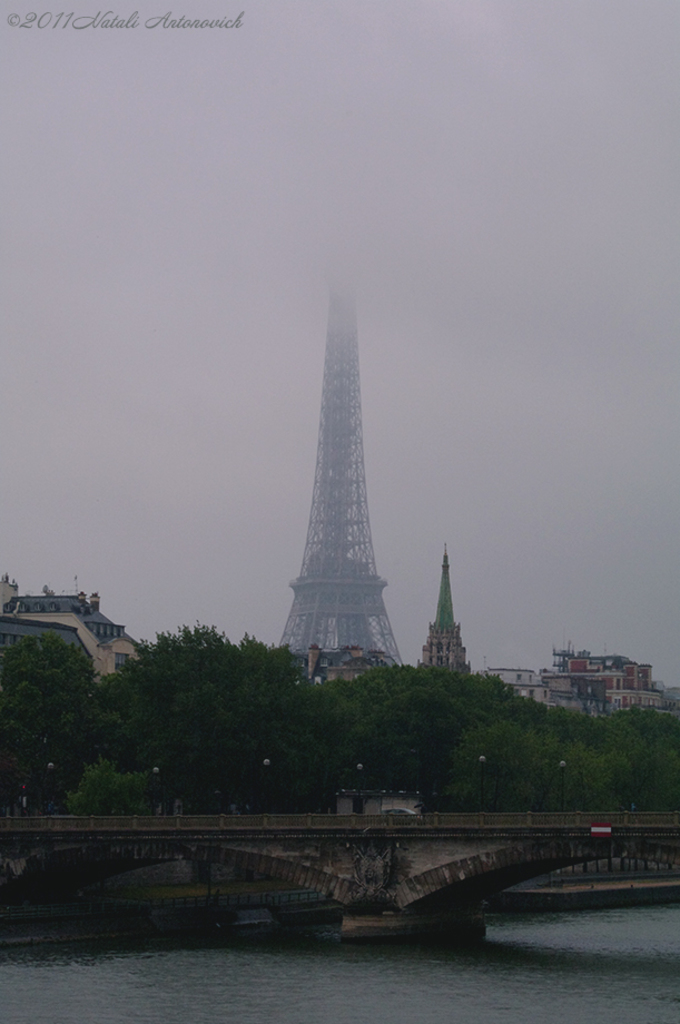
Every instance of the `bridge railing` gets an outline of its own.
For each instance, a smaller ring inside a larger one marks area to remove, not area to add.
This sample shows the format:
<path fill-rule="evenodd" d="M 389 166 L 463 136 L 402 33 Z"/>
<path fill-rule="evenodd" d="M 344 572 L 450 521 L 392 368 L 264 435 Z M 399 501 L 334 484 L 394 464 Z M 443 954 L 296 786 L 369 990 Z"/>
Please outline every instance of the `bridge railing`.
<path fill-rule="evenodd" d="M 592 822 L 607 822 L 619 827 L 680 827 L 680 812 L 603 812 L 433 813 L 422 815 L 307 814 L 303 815 L 231 815 L 109 816 L 74 817 L 68 816 L 0 817 L 0 835 L 4 832 L 133 832 L 158 833 L 178 830 L 222 833 L 249 830 L 311 829 L 355 831 L 399 829 L 419 830 L 425 828 L 459 829 L 540 828 L 588 828 Z"/>

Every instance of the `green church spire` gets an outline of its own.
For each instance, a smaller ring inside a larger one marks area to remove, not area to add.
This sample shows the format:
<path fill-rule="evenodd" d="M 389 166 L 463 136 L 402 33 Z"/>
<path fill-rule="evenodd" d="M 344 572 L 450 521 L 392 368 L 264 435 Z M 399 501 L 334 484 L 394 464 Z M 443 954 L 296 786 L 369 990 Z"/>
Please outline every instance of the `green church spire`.
<path fill-rule="evenodd" d="M 454 621 L 449 570 L 449 564 L 447 552 L 445 544 L 442 568 L 442 572 L 438 603 L 434 627 L 438 631 L 450 630 L 454 628 Z"/>
<path fill-rule="evenodd" d="M 448 554 L 445 545 L 444 552 L 440 588 L 435 622 L 431 623 L 428 638 L 423 648 L 423 658 L 421 664 L 425 666 L 435 666 L 445 668 L 455 672 L 470 673 L 470 666 L 466 659 L 466 650 L 461 641 L 460 626 L 454 621 L 450 579 Z"/>

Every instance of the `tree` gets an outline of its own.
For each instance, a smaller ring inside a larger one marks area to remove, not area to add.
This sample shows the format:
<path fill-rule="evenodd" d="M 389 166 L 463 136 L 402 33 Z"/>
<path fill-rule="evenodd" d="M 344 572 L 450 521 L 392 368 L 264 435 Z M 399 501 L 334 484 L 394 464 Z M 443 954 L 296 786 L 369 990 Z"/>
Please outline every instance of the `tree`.
<path fill-rule="evenodd" d="M 609 722 L 604 748 L 605 757 L 612 765 L 612 791 L 619 806 L 641 810 L 671 810 L 680 807 L 680 720 L 650 709 L 632 708 L 615 714 Z"/>
<path fill-rule="evenodd" d="M 17 757 L 4 751 L 0 751 L 0 808 L 11 807 L 20 798 L 23 777 Z"/>
<path fill-rule="evenodd" d="M 403 790 L 416 789 L 422 793 L 427 807 L 445 809 L 449 801 L 443 792 L 449 777 L 452 751 L 456 748 L 467 730 L 503 714 L 514 701 L 511 690 L 495 678 L 454 673 L 442 668 L 399 666 L 374 669 L 353 680 L 335 680 L 315 689 L 311 699 L 324 712 L 320 717 L 335 723 L 330 750 L 326 754 L 335 772 L 335 787 L 354 788 L 358 783 L 356 763 L 364 764 L 360 785 L 366 788 Z"/>
<path fill-rule="evenodd" d="M 95 690 L 94 674 L 90 661 L 80 649 L 66 643 L 54 633 L 48 632 L 39 637 L 27 636 L 5 652 L 2 667 L 2 692 L 0 696 L 0 741 L 6 750 L 15 755 L 25 776 L 29 806 L 41 808 L 47 798 L 59 797 L 67 788 L 76 786 L 85 764 L 96 759 L 97 713 L 93 694 Z"/>
<path fill-rule="evenodd" d="M 67 795 L 66 805 L 69 812 L 78 815 L 133 815 L 148 812 L 149 779 L 145 773 L 119 773 L 111 762 L 100 757 L 96 763 L 86 767 L 77 790 Z"/>
<path fill-rule="evenodd" d="M 179 797 L 188 811 L 213 812 L 234 802 L 241 809 L 284 809 L 294 802 L 301 772 L 299 730 L 306 717 L 304 710 L 307 685 L 301 682 L 296 664 L 287 648 L 270 648 L 247 636 L 237 646 L 213 628 L 198 626 L 193 629 L 184 627 L 175 634 L 159 634 L 155 643 L 140 644 L 138 659 L 128 661 L 120 672 L 104 681 L 102 698 L 109 710 L 117 706 L 134 760 L 125 767 L 147 771 L 157 766 L 166 802 Z"/>

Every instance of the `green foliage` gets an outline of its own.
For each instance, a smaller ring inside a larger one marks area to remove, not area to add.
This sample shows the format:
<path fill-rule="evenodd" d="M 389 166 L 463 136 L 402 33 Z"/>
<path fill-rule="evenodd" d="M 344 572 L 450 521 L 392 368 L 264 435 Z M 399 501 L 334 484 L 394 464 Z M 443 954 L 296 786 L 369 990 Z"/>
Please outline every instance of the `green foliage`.
<path fill-rule="evenodd" d="M 16 756 L 0 750 L 0 807 L 10 806 L 16 802 L 20 795 L 23 776 Z"/>
<path fill-rule="evenodd" d="M 492 724 L 469 731 L 452 754 L 452 771 L 447 791 L 454 809 L 480 810 L 483 771 L 478 758 L 484 755 L 484 809 L 488 811 L 560 810 L 563 802 L 566 810 L 600 811 L 624 809 L 671 810 L 680 807 L 680 721 L 652 710 L 619 711 L 609 718 L 594 718 L 561 709 L 547 709 L 521 698 L 513 698 L 507 714 L 497 714 Z M 564 778 L 558 764 L 565 761 Z"/>
<path fill-rule="evenodd" d="M 241 811 L 325 811 L 334 808 L 338 789 L 420 790 L 427 810 L 480 810 L 482 781 L 479 757 L 484 755 L 484 808 L 489 811 L 565 810 L 603 811 L 635 807 L 640 810 L 668 810 L 680 808 L 680 720 L 651 710 L 618 712 L 607 718 L 593 718 L 519 698 L 497 678 L 450 673 L 447 669 L 404 666 L 371 670 L 355 680 L 335 680 L 318 687 L 303 682 L 288 649 L 270 648 L 247 636 L 237 645 L 212 628 L 200 626 L 158 636 L 155 643 L 140 644 L 138 659 L 129 659 L 123 669 L 95 685 L 88 659 L 53 635 L 27 639 L 6 651 L 0 704 L 0 748 L 8 754 L 6 790 L 15 792 L 19 777 L 29 781 L 32 808 L 49 807 L 49 787 L 57 794 L 70 788 L 69 808 L 86 813 L 137 813 L 144 804 L 170 808 L 178 798 L 187 812 L 216 813 L 235 805 Z"/>
<path fill-rule="evenodd" d="M 257 810 L 295 794 L 305 757 L 293 738 L 304 717 L 304 702 L 297 668 L 287 648 L 272 649 L 246 636 L 238 646 L 212 628 L 198 626 L 192 630 L 185 626 L 176 634 L 160 634 L 155 644 L 141 644 L 138 659 L 130 659 L 120 672 L 104 681 L 102 699 L 110 710 L 116 707 L 125 724 L 126 738 L 135 755 L 136 766 L 146 771 L 157 766 L 165 804 L 179 796 L 187 810 L 213 812 L 232 803 Z M 269 774 L 264 763 L 266 758 L 276 767 Z"/>
<path fill-rule="evenodd" d="M 93 695 L 95 691 L 93 669 L 86 655 L 75 646 L 67 644 L 55 634 L 48 632 L 39 637 L 26 637 L 5 651 L 2 666 L 2 691 L 0 695 L 0 743 L 7 752 L 15 755 L 26 780 L 29 805 L 39 806 L 66 788 L 78 784 L 84 764 L 96 757 L 98 712 Z M 49 762 L 56 766 L 49 777 L 47 771 Z"/>
<path fill-rule="evenodd" d="M 487 722 L 497 709 L 505 708 L 512 700 L 510 693 L 498 680 L 481 676 L 459 675 L 445 669 L 401 667 L 373 669 L 354 680 L 335 680 L 313 690 L 314 702 L 323 708 L 323 718 L 334 723 L 333 748 L 326 754 L 334 768 L 335 785 L 344 788 L 417 789 L 423 792 L 427 807 L 439 805 L 441 793 L 449 778 L 451 753 L 467 730 L 480 722 Z M 365 766 L 360 774 L 356 769 L 357 762 Z"/>
<path fill-rule="evenodd" d="M 111 762 L 100 757 L 96 763 L 85 768 L 78 790 L 68 794 L 66 804 L 69 812 L 76 815 L 124 815 L 141 814 L 148 810 L 147 795 L 149 791 L 148 777 L 143 773 L 118 773 Z"/>
<path fill-rule="evenodd" d="M 559 771 L 560 749 L 557 739 L 547 731 L 531 727 L 527 728 L 511 718 L 499 718 L 494 722 L 469 730 L 453 753 L 451 774 L 447 792 L 453 799 L 453 810 L 481 810 L 482 782 L 484 787 L 484 811 L 524 811 L 530 808 L 537 810 L 555 809 L 553 795 L 559 787 Z M 481 755 L 487 760 L 482 767 L 479 761 Z"/>

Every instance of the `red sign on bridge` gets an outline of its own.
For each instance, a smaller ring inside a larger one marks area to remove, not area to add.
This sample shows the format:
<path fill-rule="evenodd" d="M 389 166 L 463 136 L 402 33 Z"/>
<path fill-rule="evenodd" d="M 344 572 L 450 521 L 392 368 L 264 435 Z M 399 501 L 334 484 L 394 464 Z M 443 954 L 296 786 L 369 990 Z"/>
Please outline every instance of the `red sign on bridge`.
<path fill-rule="evenodd" d="M 612 833 L 612 827 L 610 823 L 591 823 L 591 836 L 596 837 L 611 837 Z"/>

